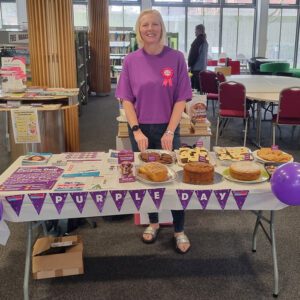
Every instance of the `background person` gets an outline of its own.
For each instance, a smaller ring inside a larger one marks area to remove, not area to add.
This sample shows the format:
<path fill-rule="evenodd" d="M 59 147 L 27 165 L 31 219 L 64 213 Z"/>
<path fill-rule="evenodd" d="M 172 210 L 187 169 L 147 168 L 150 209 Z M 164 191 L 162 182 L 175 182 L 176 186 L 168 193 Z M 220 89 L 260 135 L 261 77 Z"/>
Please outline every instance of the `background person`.
<path fill-rule="evenodd" d="M 149 148 L 152 149 L 159 149 L 172 150 L 180 147 L 179 129 L 178 125 L 185 107 L 186 101 L 192 98 L 192 92 L 186 64 L 182 53 L 165 46 L 166 34 L 165 26 L 159 12 L 155 10 L 145 10 L 139 15 L 136 25 L 136 34 L 138 43 L 140 49 L 127 55 L 124 60 L 122 72 L 121 72 L 115 95 L 123 101 L 123 105 L 129 125 L 129 135 L 133 151 L 144 151 Z M 190 243 L 187 237 L 184 233 L 184 210 L 172 211 L 174 227 L 174 238 L 177 252 L 186 253 L 190 248 Z M 155 242 L 159 229 L 158 213 L 149 213 L 150 224 L 144 232 L 142 239 L 145 243 L 151 243 Z"/>
<path fill-rule="evenodd" d="M 208 45 L 205 32 L 205 26 L 202 24 L 195 26 L 195 32 L 196 38 L 191 45 L 188 58 L 188 65 L 192 74 L 191 80 L 192 84 L 192 88 L 197 90 L 200 91 L 199 77 L 199 73 L 202 71 L 206 70 L 207 66 L 208 46 Z"/>

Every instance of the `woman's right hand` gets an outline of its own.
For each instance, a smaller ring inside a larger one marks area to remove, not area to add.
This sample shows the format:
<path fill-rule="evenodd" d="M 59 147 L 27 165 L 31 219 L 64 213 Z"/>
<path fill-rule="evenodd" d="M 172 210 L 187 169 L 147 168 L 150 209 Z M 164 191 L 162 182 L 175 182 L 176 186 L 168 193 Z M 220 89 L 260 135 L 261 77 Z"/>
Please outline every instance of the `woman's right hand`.
<path fill-rule="evenodd" d="M 133 132 L 134 136 L 136 143 L 137 141 L 138 147 L 140 151 L 141 152 L 145 151 L 148 147 L 148 138 L 143 134 L 144 133 L 140 130 Z"/>

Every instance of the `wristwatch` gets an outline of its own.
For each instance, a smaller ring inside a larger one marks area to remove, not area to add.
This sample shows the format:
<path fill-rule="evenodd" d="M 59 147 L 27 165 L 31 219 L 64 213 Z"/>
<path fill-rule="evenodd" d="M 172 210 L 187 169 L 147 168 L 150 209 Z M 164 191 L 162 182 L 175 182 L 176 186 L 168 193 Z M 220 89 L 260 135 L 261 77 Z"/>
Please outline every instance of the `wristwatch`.
<path fill-rule="evenodd" d="M 140 130 L 139 125 L 136 125 L 132 126 L 131 130 L 134 132 L 139 130 L 139 128 Z"/>
<path fill-rule="evenodd" d="M 165 131 L 165 134 L 170 135 L 174 135 L 174 132 L 168 129 Z"/>

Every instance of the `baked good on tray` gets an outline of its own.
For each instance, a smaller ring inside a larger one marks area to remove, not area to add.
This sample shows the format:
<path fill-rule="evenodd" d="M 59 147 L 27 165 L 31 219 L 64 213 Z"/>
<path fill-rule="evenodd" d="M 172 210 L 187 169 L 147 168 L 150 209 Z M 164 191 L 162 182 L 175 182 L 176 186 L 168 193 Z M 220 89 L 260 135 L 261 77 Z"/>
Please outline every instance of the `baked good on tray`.
<path fill-rule="evenodd" d="M 261 148 L 261 149 L 257 151 L 257 155 L 261 158 L 267 161 L 278 162 L 287 162 L 291 160 L 292 158 L 292 156 L 278 149 L 274 150 L 270 148 Z"/>
<path fill-rule="evenodd" d="M 243 181 L 251 181 L 256 180 L 260 177 L 261 173 L 261 168 L 256 163 L 248 161 L 243 161 L 239 162 L 235 162 L 231 164 L 229 168 L 229 172 L 232 178 Z"/>
<path fill-rule="evenodd" d="M 144 176 L 147 179 L 154 182 L 162 182 L 168 180 L 168 170 L 166 166 L 158 162 L 148 162 L 150 163 L 146 163 L 139 167 L 138 172 Z"/>
<path fill-rule="evenodd" d="M 154 152 L 141 152 L 140 155 L 140 159 L 145 162 L 151 162 L 156 161 L 165 164 L 171 164 L 173 163 L 173 159 L 172 155 L 171 155 L 167 153 L 160 153 L 156 152 L 152 151 Z"/>
<path fill-rule="evenodd" d="M 221 160 L 226 160 L 241 161 L 245 160 L 245 155 L 250 153 L 249 149 L 245 147 L 216 147 L 215 153 L 216 151 L 217 157 Z M 253 157 L 250 155 L 249 159 L 253 161 Z"/>
<path fill-rule="evenodd" d="M 190 162 L 198 162 L 200 156 L 205 158 L 208 163 L 209 159 L 208 152 L 204 147 L 198 147 L 192 148 L 182 147 L 184 148 L 179 148 L 179 157 L 180 163 L 184 164 Z"/>
<path fill-rule="evenodd" d="M 206 184 L 213 183 L 214 175 L 214 168 L 211 164 L 202 162 L 189 162 L 184 166 L 183 173 L 183 181 L 184 183 L 193 184 Z"/>

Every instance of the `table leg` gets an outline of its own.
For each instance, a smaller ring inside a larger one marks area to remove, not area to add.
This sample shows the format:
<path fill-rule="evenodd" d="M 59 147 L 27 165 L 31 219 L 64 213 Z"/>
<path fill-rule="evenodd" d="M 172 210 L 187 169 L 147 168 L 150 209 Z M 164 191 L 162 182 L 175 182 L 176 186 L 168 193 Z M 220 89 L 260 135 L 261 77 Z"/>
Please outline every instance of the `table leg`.
<path fill-rule="evenodd" d="M 279 290 L 279 282 L 278 263 L 277 259 L 276 242 L 275 235 L 274 220 L 274 216 L 275 212 L 273 211 L 271 211 L 270 228 L 271 237 L 272 253 L 273 258 L 274 276 L 274 291 L 273 296 L 276 297 L 278 296 Z"/>
<path fill-rule="evenodd" d="M 28 224 L 27 234 L 27 238 L 26 257 L 25 266 L 24 277 L 23 288 L 24 300 L 29 300 L 29 279 L 30 271 L 31 257 L 32 239 L 32 224 L 30 221 Z"/>
<path fill-rule="evenodd" d="M 271 211 L 270 214 L 270 219 L 267 219 L 267 218 L 263 216 L 263 212 L 261 211 L 253 211 L 253 212 L 257 217 L 253 233 L 252 242 L 252 251 L 256 253 L 256 239 L 257 231 L 259 226 L 261 227 L 265 235 L 269 241 L 271 245 L 272 251 L 273 269 L 274 271 L 274 286 L 273 297 L 277 297 L 279 293 L 279 279 L 278 264 L 276 246 L 274 219 L 275 211 Z M 269 224 L 269 232 L 266 230 L 262 221 L 264 221 Z"/>
<path fill-rule="evenodd" d="M 261 147 L 260 143 L 261 135 L 261 109 L 262 105 L 260 101 L 258 101 L 257 104 L 257 113 L 256 130 L 256 146 L 260 148 Z"/>

